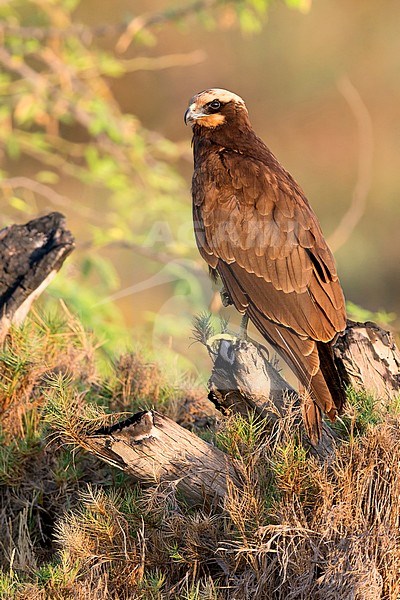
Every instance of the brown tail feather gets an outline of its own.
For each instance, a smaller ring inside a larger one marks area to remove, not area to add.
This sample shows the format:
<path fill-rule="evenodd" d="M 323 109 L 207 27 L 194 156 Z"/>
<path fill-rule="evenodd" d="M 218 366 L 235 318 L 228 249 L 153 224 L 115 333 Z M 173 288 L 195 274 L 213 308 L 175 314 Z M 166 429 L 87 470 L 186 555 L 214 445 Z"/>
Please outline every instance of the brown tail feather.
<path fill-rule="evenodd" d="M 305 427 L 308 437 L 313 445 L 317 445 L 321 438 L 322 434 L 322 421 L 321 410 L 314 400 L 309 392 L 308 392 L 301 386 L 303 388 L 302 393 L 303 398 L 302 407 L 302 414 Z"/>
<path fill-rule="evenodd" d="M 346 400 L 345 390 L 340 378 L 334 362 L 333 350 L 330 344 L 317 342 L 318 355 L 320 360 L 320 367 L 309 383 L 308 392 L 305 390 L 302 410 L 305 427 L 312 444 L 316 445 L 320 441 L 322 432 L 322 427 L 321 406 L 332 407 L 329 409 L 325 408 L 324 412 L 333 422 L 338 414 L 341 413 Z M 300 373 L 297 374 L 301 382 Z"/>
<path fill-rule="evenodd" d="M 320 368 L 327 386 L 331 394 L 338 413 L 341 413 L 345 404 L 346 400 L 345 388 L 341 379 L 335 363 L 332 345 L 329 343 L 317 342 L 318 351 L 320 363 Z"/>
<path fill-rule="evenodd" d="M 250 305 L 247 310 L 250 318 L 269 343 L 273 345 L 295 373 L 306 392 L 304 396 L 303 416 L 306 429 L 312 443 L 317 444 L 320 439 L 322 429 L 321 410 L 332 420 L 336 418 L 337 413 L 341 411 L 345 402 L 345 392 L 334 362 L 333 351 L 330 343 L 316 342 L 309 340 L 303 340 L 289 330 L 270 321 L 264 317 Z M 314 343 L 314 351 L 310 351 Z"/>

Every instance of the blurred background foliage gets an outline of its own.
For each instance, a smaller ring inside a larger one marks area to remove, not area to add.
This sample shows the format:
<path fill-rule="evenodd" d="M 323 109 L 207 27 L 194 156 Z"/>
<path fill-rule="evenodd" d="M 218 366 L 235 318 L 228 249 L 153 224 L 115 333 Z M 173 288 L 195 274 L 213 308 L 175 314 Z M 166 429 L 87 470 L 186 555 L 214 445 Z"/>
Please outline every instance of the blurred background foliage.
<path fill-rule="evenodd" d="M 398 167 L 399 163 L 400 47 L 398 32 L 400 5 L 396 0 L 388 0 L 384 7 L 375 0 L 321 1 L 311 7 L 311 0 L 201 0 L 176 3 L 171 0 L 117 0 L 100 3 L 90 0 L 6 0 L 0 3 L 0 154 L 1 226 L 24 221 L 54 209 L 64 213 L 78 246 L 41 301 L 52 308 L 62 298 L 71 312 L 79 314 L 85 326 L 94 330 L 108 353 L 122 350 L 136 339 L 189 369 L 202 370 L 203 350 L 190 345 L 193 316 L 208 307 L 221 311 L 194 243 L 191 219 L 190 184 L 192 165 L 189 130 L 183 127 L 183 114 L 190 96 L 207 87 L 224 87 L 239 93 L 247 102 L 255 129 L 304 188 L 336 252 L 342 283 L 354 318 L 375 318 L 398 327 L 395 314 L 400 315 Z M 224 309 L 223 315 L 237 323 L 235 312 Z"/>

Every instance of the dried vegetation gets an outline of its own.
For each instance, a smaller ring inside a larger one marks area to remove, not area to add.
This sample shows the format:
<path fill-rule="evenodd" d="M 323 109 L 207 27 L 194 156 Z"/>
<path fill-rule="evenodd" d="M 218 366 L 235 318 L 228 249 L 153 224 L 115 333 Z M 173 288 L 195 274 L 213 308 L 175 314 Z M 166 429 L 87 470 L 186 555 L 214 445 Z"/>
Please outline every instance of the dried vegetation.
<path fill-rule="evenodd" d="M 266 421 L 238 416 L 218 420 L 210 407 L 206 416 L 205 390 L 169 382 L 161 368 L 137 351 L 120 358 L 104 376 L 97 371 L 95 343 L 70 316 L 49 318 L 37 315 L 21 329 L 11 333 L 1 354 L 0 399 L 2 422 L 0 457 L 0 598 L 21 599 L 124 599 L 341 600 L 397 600 L 400 594 L 400 402 L 385 407 L 368 396 L 350 394 L 348 413 L 337 426 L 341 441 L 332 459 L 322 466 L 299 445 L 294 419 L 275 423 L 272 429 Z M 241 462 L 244 480 L 243 491 L 232 487 L 220 510 L 211 512 L 203 507 L 189 508 L 171 485 L 143 489 L 120 472 L 72 446 L 82 433 L 115 419 L 115 411 L 133 411 L 153 405 L 211 440 Z"/>

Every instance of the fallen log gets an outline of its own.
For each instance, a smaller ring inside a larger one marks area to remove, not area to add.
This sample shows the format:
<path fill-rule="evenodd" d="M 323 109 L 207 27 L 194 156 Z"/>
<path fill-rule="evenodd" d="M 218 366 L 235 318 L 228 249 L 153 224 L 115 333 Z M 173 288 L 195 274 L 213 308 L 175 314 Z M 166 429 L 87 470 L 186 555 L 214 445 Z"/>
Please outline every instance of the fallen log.
<path fill-rule="evenodd" d="M 80 439 L 80 445 L 101 459 L 131 475 L 135 481 L 145 484 L 173 483 L 191 503 L 203 505 L 219 505 L 227 494 L 228 486 L 241 486 L 238 468 L 230 458 L 220 450 L 182 427 L 167 417 L 153 411 L 144 411 L 110 427 L 104 427 L 95 432 Z"/>
<path fill-rule="evenodd" d="M 3 341 L 11 324 L 21 324 L 25 318 L 33 302 L 43 291 L 48 285 L 61 267 L 65 259 L 74 248 L 74 240 L 72 235 L 65 227 L 65 217 L 59 213 L 55 212 L 33 220 L 23 225 L 13 225 L 0 231 L 0 343 Z"/>

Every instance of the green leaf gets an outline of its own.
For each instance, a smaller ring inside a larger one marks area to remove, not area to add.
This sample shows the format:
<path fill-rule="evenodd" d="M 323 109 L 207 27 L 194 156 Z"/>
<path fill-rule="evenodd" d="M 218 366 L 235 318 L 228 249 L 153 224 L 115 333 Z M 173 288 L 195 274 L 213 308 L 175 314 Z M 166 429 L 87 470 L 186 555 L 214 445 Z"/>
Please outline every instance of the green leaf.
<path fill-rule="evenodd" d="M 37 104 L 37 98 L 33 94 L 29 94 L 24 96 L 20 99 L 15 107 L 14 112 L 14 118 L 17 124 L 25 124 L 33 121 L 34 117 L 37 112 L 38 107 Z"/>
<path fill-rule="evenodd" d="M 298 10 L 304 13 L 304 14 L 308 13 L 311 9 L 312 4 L 312 0 L 285 0 L 287 6 L 290 8 Z"/>
<path fill-rule="evenodd" d="M 13 196 L 7 200 L 10 206 L 20 212 L 22 212 L 29 215 L 34 213 L 34 208 L 30 205 L 24 200 L 23 199 L 16 196 Z"/>
<path fill-rule="evenodd" d="M 6 151 L 8 155 L 11 159 L 17 160 L 20 156 L 21 152 L 19 141 L 15 135 L 11 134 L 6 140 L 5 143 L 6 147 Z"/>
<path fill-rule="evenodd" d="M 36 180 L 44 184 L 54 184 L 58 183 L 60 178 L 58 174 L 52 171 L 43 170 L 43 171 L 38 172 L 36 175 Z"/>

